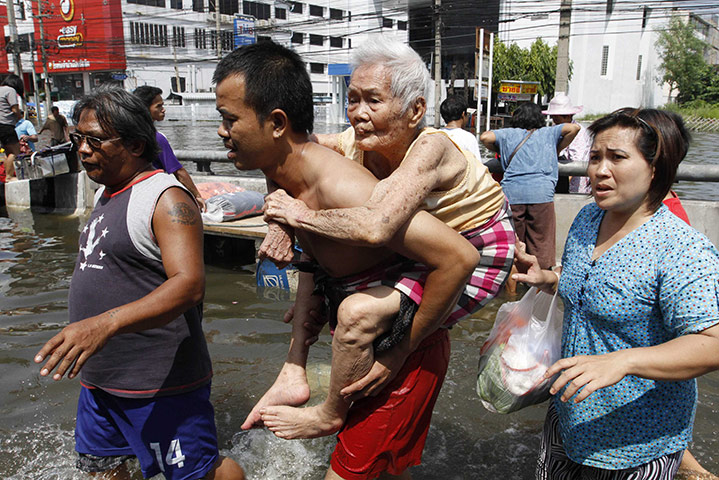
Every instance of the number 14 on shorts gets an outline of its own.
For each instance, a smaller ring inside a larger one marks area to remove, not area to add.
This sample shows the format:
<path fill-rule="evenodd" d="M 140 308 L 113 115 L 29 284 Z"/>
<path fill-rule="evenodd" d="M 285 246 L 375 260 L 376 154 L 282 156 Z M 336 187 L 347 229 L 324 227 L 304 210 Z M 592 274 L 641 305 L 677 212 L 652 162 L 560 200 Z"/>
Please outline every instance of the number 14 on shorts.
<path fill-rule="evenodd" d="M 156 443 L 154 442 L 150 443 L 150 448 L 154 451 L 159 467 L 162 472 L 165 472 L 165 465 L 171 466 L 175 466 L 178 468 L 183 468 L 185 457 L 182 452 L 179 439 L 173 439 L 170 443 L 170 445 L 165 456 L 165 463 L 162 459 L 162 453 L 160 443 Z"/>

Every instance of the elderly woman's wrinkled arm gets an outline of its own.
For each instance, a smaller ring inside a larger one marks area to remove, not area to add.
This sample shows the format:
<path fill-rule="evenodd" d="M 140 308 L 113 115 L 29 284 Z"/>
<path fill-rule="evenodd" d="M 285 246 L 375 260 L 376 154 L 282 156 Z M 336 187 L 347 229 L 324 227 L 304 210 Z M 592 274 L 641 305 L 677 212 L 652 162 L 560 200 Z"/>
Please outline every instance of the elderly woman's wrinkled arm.
<path fill-rule="evenodd" d="M 381 246 L 387 243 L 419 207 L 432 190 L 436 188 L 439 181 L 437 166 L 441 163 L 447 144 L 440 138 L 420 139 L 407 157 L 391 175 L 377 183 L 368 201 L 360 207 L 321 210 L 317 211 L 309 209 L 306 204 L 289 196 L 285 191 L 277 190 L 265 198 L 265 219 L 278 221 L 287 225 L 355 245 L 368 246 Z"/>

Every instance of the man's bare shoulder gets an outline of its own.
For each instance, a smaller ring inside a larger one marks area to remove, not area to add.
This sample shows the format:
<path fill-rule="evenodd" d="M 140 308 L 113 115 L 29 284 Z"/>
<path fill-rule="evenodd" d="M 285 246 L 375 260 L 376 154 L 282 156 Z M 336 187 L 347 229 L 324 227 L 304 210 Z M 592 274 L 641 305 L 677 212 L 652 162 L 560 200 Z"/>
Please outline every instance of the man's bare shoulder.
<path fill-rule="evenodd" d="M 325 209 L 332 208 L 344 208 L 362 205 L 369 197 L 378 180 L 366 169 L 354 161 L 345 157 L 330 149 L 317 144 L 308 144 L 305 154 L 309 161 L 305 163 L 311 170 L 312 190 L 319 208 Z"/>

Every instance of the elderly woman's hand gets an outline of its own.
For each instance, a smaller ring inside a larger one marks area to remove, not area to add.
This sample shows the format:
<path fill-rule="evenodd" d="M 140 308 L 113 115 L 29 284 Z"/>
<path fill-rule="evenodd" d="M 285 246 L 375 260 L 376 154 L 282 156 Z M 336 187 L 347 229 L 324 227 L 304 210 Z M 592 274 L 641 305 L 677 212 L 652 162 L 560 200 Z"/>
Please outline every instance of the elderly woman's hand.
<path fill-rule="evenodd" d="M 562 373 L 553 384 L 550 390 L 551 395 L 566 387 L 560 398 L 562 402 L 567 402 L 579 391 L 573 402 L 578 403 L 584 400 L 597 390 L 616 384 L 628 374 L 629 362 L 626 357 L 631 354 L 631 348 L 602 355 L 578 356 L 562 359 L 554 363 L 547 371 L 543 377 L 550 378 L 561 371 Z"/>
<path fill-rule="evenodd" d="M 298 220 L 306 216 L 309 209 L 305 203 L 290 196 L 282 189 L 277 189 L 265 197 L 264 214 L 264 219 L 267 221 L 271 220 L 285 224 L 295 228 L 299 226 Z"/>
<path fill-rule="evenodd" d="M 293 246 L 294 244 L 294 233 L 292 229 L 285 225 L 274 222 L 268 222 L 268 231 L 258 251 L 258 257 L 260 260 L 269 259 L 279 268 L 285 268 L 293 260 L 294 256 Z"/>

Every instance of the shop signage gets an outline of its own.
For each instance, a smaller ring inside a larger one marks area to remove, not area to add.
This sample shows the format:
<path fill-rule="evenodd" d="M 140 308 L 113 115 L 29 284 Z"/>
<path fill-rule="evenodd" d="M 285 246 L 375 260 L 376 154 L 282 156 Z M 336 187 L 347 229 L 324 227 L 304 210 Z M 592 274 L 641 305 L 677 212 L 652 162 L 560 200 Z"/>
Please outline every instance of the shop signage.
<path fill-rule="evenodd" d="M 519 102 L 526 101 L 531 101 L 538 92 L 539 82 L 523 81 L 513 81 L 500 81 L 500 87 L 497 97 L 499 101 Z"/>
<path fill-rule="evenodd" d="M 49 73 L 69 73 L 87 71 L 125 70 L 126 65 L 121 5 L 121 0 L 47 0 L 42 2 L 45 10 L 44 33 L 45 56 Z M 35 66 L 36 72 L 42 72 L 42 53 L 38 42 Z M 35 37 L 40 38 L 39 23 L 35 21 Z M 33 14 L 37 16 L 37 2 L 32 2 Z"/>
<path fill-rule="evenodd" d="M 0 35 L 0 73 L 9 73 L 9 66 L 8 55 L 6 50 L 6 46 L 5 39 L 4 35 Z M 5 26 L 8 25 L 7 14 L 7 10 L 5 5 L 0 5 L 0 31 L 3 31 Z"/>
<path fill-rule="evenodd" d="M 243 16 L 237 15 L 234 19 L 234 47 L 239 48 L 240 46 L 253 44 L 256 42 L 255 33 L 255 18 L 251 16 Z"/>

